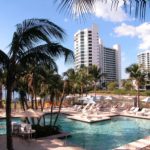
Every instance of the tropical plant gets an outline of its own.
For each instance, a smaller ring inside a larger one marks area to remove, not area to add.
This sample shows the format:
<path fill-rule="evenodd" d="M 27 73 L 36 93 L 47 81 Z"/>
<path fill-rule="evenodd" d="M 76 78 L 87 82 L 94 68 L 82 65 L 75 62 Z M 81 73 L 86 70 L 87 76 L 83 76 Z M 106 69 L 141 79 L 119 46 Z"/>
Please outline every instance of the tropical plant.
<path fill-rule="evenodd" d="M 6 103 L 6 116 L 7 138 L 7 149 L 9 150 L 13 150 L 12 134 L 11 125 L 11 100 L 14 81 L 21 75 L 21 71 L 17 67 L 21 65 L 23 66 L 29 64 L 34 64 L 38 65 L 39 63 L 48 64 L 53 68 L 55 64 L 53 57 L 57 57 L 61 55 L 62 53 L 65 57 L 66 62 L 68 59 L 73 57 L 73 52 L 57 43 L 52 42 L 53 38 L 62 40 L 65 34 L 63 30 L 59 27 L 46 19 L 26 19 L 28 20 L 24 20 L 21 24 L 17 24 L 16 29 L 16 30 L 13 35 L 12 41 L 10 45 L 10 49 L 8 55 L 6 54 L 1 50 L 0 51 L 0 63 L 5 67 L 7 71 L 6 78 L 7 96 Z"/>
<path fill-rule="evenodd" d="M 117 83 L 115 82 L 108 82 L 107 85 L 108 90 L 110 90 L 111 91 L 116 89 L 117 87 Z"/>
<path fill-rule="evenodd" d="M 85 14 L 92 13 L 94 11 L 95 7 L 95 2 L 100 1 L 98 2 L 107 3 L 107 1 L 101 0 L 56 0 L 54 1 L 59 3 L 58 4 L 60 11 L 65 11 L 70 14 L 70 13 L 76 16 L 80 16 L 82 14 L 83 17 Z M 115 9 L 117 12 L 117 8 L 119 4 L 119 3 L 123 2 L 125 7 L 125 11 L 130 13 L 130 15 L 132 11 L 135 11 L 135 17 L 140 17 L 140 19 L 144 19 L 145 17 L 146 10 L 147 6 L 149 3 L 149 1 L 144 0 L 138 1 L 140 0 L 121 0 L 123 1 L 116 0 L 112 0 L 111 3 L 111 8 L 109 9 Z M 128 9 L 129 7 L 129 11 L 127 11 Z"/>
<path fill-rule="evenodd" d="M 124 80 L 123 82 L 122 80 L 122 85 L 125 90 L 129 90 L 128 91 L 133 89 L 132 81 L 130 80 Z"/>
<path fill-rule="evenodd" d="M 68 84 L 67 88 L 70 88 L 67 90 L 71 92 L 69 93 L 75 94 L 77 87 L 77 72 L 74 72 L 76 71 L 72 68 L 69 69 L 65 72 L 63 73 L 64 79 L 65 77 L 67 81 L 68 79 Z"/>
<path fill-rule="evenodd" d="M 99 68 L 95 65 L 93 65 L 93 66 L 89 68 L 89 74 L 91 74 L 93 79 L 94 85 L 94 92 L 96 97 L 97 84 L 100 84 L 101 78 L 106 76 L 106 75 L 104 72 L 103 74 L 100 68 Z"/>
<path fill-rule="evenodd" d="M 126 72 L 128 73 L 130 78 L 135 81 L 135 83 L 137 87 L 137 99 L 136 103 L 137 107 L 140 107 L 139 99 L 140 101 L 139 96 L 140 98 L 140 87 L 144 84 L 146 75 L 146 73 L 142 71 L 140 66 L 137 64 L 134 64 L 130 65 L 130 66 L 126 68 Z"/>
<path fill-rule="evenodd" d="M 86 95 L 87 93 L 87 86 L 90 86 L 93 79 L 94 78 L 90 75 L 92 74 L 89 74 L 89 68 L 83 65 L 84 66 L 81 66 L 79 70 L 77 72 L 77 76 L 76 80 L 77 78 L 77 83 L 80 88 L 80 92 L 82 96 L 83 94 L 85 89 Z"/>
<path fill-rule="evenodd" d="M 3 86 L 5 83 L 6 78 L 5 73 L 5 72 L 2 66 L 0 66 L 0 108 L 3 108 L 4 107 L 2 102 L 3 94 Z"/>

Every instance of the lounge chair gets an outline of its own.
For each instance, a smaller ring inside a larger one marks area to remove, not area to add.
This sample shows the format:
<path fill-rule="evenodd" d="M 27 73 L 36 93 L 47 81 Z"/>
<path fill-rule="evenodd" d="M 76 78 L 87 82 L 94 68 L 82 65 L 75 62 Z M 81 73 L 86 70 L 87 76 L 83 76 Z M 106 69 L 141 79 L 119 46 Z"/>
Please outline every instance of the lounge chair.
<path fill-rule="evenodd" d="M 131 114 L 135 114 L 139 111 L 139 107 L 136 107 L 128 112 Z"/>
<path fill-rule="evenodd" d="M 31 139 L 32 138 L 32 134 L 36 132 L 37 131 L 33 130 L 31 124 L 23 124 L 25 123 L 21 124 L 19 135 L 25 139 Z"/>
<path fill-rule="evenodd" d="M 141 111 L 137 112 L 136 111 L 136 115 L 141 115 L 142 116 L 146 114 L 147 112 L 148 114 L 148 109 L 147 108 L 143 108 Z"/>

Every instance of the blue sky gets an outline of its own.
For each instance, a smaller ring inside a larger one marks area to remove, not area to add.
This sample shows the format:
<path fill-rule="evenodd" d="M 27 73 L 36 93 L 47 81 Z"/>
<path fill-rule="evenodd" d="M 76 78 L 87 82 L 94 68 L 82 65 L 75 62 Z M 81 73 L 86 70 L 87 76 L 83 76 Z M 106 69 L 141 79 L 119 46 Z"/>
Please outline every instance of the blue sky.
<path fill-rule="evenodd" d="M 117 43 L 121 45 L 122 53 L 122 78 L 126 78 L 127 76 L 124 71 L 126 67 L 133 63 L 137 63 L 137 55 L 138 51 L 145 50 L 150 48 L 150 25 L 148 21 L 150 17 L 146 16 L 146 21 L 142 23 L 139 19 L 135 19 L 132 17 L 127 15 L 122 8 L 122 4 L 121 3 L 117 11 L 111 11 L 109 5 L 109 1 L 107 5 L 97 3 L 95 12 L 91 15 L 86 18 L 86 21 L 76 20 L 73 19 L 63 13 L 59 13 L 57 10 L 57 5 L 53 5 L 53 0 L 13 0 L 1 0 L 0 3 L 1 8 L 0 19 L 1 20 L 0 27 L 0 48 L 6 52 L 9 50 L 7 46 L 10 44 L 12 37 L 13 33 L 15 30 L 15 24 L 20 23 L 25 19 L 34 18 L 45 18 L 55 23 L 61 27 L 66 31 L 67 35 L 64 42 L 61 44 L 73 50 L 73 37 L 74 33 L 81 29 L 90 27 L 94 23 L 98 25 L 99 29 L 99 34 L 104 43 L 105 47 L 110 47 Z M 59 67 L 59 72 L 62 73 L 68 68 L 73 66 L 73 64 L 68 64 L 64 65 L 64 61 L 61 57 L 57 62 Z"/>

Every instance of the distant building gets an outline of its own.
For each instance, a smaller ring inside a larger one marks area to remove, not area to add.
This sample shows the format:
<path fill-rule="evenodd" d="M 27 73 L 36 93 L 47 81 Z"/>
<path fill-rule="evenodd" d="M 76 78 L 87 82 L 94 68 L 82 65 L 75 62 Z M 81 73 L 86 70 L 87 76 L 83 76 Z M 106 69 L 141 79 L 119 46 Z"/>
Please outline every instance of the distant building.
<path fill-rule="evenodd" d="M 95 25 L 94 25 L 90 28 L 84 29 L 79 31 L 75 33 L 74 38 L 75 59 L 75 69 L 79 69 L 81 65 L 84 65 L 88 67 L 93 65 L 97 65 L 100 69 L 101 67 L 102 72 L 107 74 L 107 75 L 103 80 L 102 82 L 106 82 L 115 81 L 119 84 L 120 87 L 121 81 L 121 50 L 119 45 L 114 45 L 113 48 L 106 48 L 103 44 L 102 40 L 99 37 L 98 27 Z"/>
<path fill-rule="evenodd" d="M 150 50 L 144 50 L 146 51 L 139 52 L 137 56 L 138 62 L 138 63 L 143 71 L 145 71 L 150 72 Z M 150 81 L 147 77 L 146 82 L 145 90 L 146 89 L 150 89 Z"/>
<path fill-rule="evenodd" d="M 143 70 L 149 70 L 150 72 L 150 50 L 148 50 L 138 53 L 137 58 L 138 56 L 138 63 L 141 67 Z"/>

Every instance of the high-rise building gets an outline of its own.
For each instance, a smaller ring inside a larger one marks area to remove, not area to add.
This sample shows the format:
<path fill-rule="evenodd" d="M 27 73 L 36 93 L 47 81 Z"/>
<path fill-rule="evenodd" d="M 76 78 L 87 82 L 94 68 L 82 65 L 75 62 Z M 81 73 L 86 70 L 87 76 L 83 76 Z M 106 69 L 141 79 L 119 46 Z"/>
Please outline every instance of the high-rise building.
<path fill-rule="evenodd" d="M 98 29 L 96 25 L 94 25 L 89 29 L 79 30 L 76 34 L 75 32 L 74 39 L 75 56 L 75 67 L 76 69 L 80 68 L 81 65 L 90 66 L 94 64 L 98 66 L 99 66 L 99 44 Z"/>
<path fill-rule="evenodd" d="M 143 70 L 147 70 L 148 71 L 149 70 L 150 72 L 150 50 L 146 50 L 146 51 L 139 52 L 137 56 L 138 58 L 138 63 L 141 67 Z"/>
<path fill-rule="evenodd" d="M 138 63 L 140 66 L 141 70 L 148 72 L 150 72 L 150 50 L 144 50 L 146 51 L 139 52 L 137 56 Z M 146 89 L 150 89 L 150 82 L 149 78 L 145 78 L 146 80 L 146 82 L 144 88 Z"/>
<path fill-rule="evenodd" d="M 74 40 L 75 58 L 75 69 L 79 69 L 81 65 L 89 66 L 96 65 L 100 68 L 101 68 L 102 72 L 107 74 L 107 75 L 103 80 L 102 82 L 116 81 L 120 86 L 121 76 L 121 55 L 120 57 L 121 50 L 119 45 L 114 45 L 113 48 L 106 48 L 103 44 L 102 40 L 99 37 L 98 27 L 95 25 L 94 24 L 91 28 L 80 30 L 74 35 Z"/>

